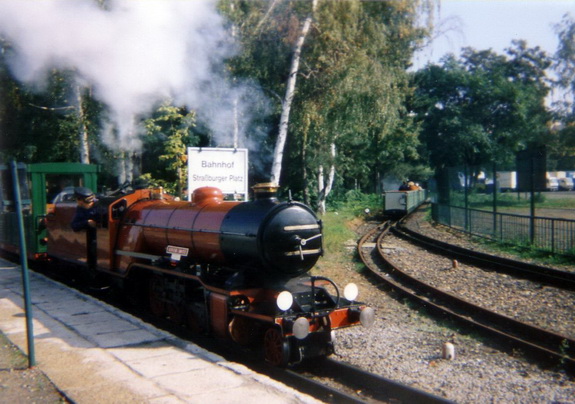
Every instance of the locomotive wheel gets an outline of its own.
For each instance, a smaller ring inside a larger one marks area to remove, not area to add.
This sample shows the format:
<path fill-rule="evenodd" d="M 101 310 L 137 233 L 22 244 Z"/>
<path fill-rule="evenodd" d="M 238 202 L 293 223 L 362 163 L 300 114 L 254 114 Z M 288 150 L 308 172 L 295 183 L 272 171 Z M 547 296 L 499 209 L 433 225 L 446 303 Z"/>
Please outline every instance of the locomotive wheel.
<path fill-rule="evenodd" d="M 190 331 L 191 333 L 198 334 L 202 332 L 204 327 L 202 327 L 202 324 L 197 314 L 193 311 L 191 307 L 188 307 L 185 313 L 185 324 Z"/>
<path fill-rule="evenodd" d="M 162 292 L 162 288 L 163 282 L 161 278 L 155 276 L 151 276 L 148 281 L 148 295 L 149 299 L 148 301 L 150 310 L 154 316 L 160 317 L 164 317 L 166 314 L 166 305 L 163 299 Z"/>
<path fill-rule="evenodd" d="M 168 305 L 167 303 L 167 314 L 170 320 L 174 323 L 179 325 L 184 323 L 185 319 L 185 310 L 173 303 L 169 303 Z"/>
<path fill-rule="evenodd" d="M 246 346 L 254 342 L 254 324 L 246 318 L 239 316 L 235 316 L 229 324 L 229 332 L 232 340 L 242 346 Z"/>
<path fill-rule="evenodd" d="M 267 330 L 264 336 L 264 352 L 266 361 L 270 362 L 273 366 L 285 366 L 288 364 L 290 356 L 290 348 L 288 340 L 284 338 L 281 332 L 278 328 L 272 327 Z"/>

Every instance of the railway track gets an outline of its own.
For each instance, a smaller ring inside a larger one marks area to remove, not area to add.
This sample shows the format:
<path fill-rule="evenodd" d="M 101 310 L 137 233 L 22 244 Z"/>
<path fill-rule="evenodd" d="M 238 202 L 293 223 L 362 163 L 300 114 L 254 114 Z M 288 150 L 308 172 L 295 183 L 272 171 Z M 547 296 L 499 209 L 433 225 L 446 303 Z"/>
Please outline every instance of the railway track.
<path fill-rule="evenodd" d="M 201 336 L 190 337 L 189 333 L 166 320 L 159 320 L 149 314 L 144 314 L 144 320 L 154 325 L 178 336 L 183 339 L 189 340 L 207 350 L 223 357 L 228 361 L 240 363 L 260 374 L 264 375 L 326 403 L 349 404 L 367 403 L 371 404 L 388 403 L 398 404 L 405 403 L 439 404 L 452 402 L 445 399 L 387 378 L 366 371 L 352 365 L 329 358 L 319 358 L 313 361 L 308 361 L 290 368 L 280 368 L 272 366 L 263 360 L 263 355 L 256 350 L 244 349 L 238 350 L 236 345 L 223 344 L 213 338 Z M 138 316 L 142 313 L 131 313 Z"/>
<path fill-rule="evenodd" d="M 521 278 L 567 290 L 575 290 L 575 272 L 568 272 L 529 263 L 517 261 L 476 251 L 453 245 L 437 240 L 433 239 L 410 229 L 401 223 L 390 228 L 395 235 L 419 246 L 442 255 L 445 255 L 463 262 L 483 268 L 497 271 Z"/>
<path fill-rule="evenodd" d="M 288 370 L 288 372 L 309 380 L 317 379 L 323 387 L 325 380 L 344 386 L 354 392 L 350 397 L 354 402 L 371 403 L 426 403 L 430 404 L 451 402 L 420 390 L 412 388 L 392 380 L 362 370 L 353 366 L 330 358 L 326 358 L 318 363 L 306 365 L 296 370 Z M 322 400 L 328 402 L 341 403 L 343 398 L 327 397 L 323 396 Z"/>
<path fill-rule="evenodd" d="M 158 327 L 176 335 L 183 339 L 189 340 L 207 350 L 223 357 L 229 361 L 243 364 L 255 372 L 264 375 L 326 403 L 349 404 L 368 403 L 372 404 L 381 403 L 390 403 L 397 404 L 406 403 L 439 404 L 452 402 L 442 398 L 384 377 L 363 370 L 351 365 L 328 358 L 322 358 L 289 368 L 280 368 L 272 366 L 263 360 L 263 355 L 256 351 L 247 349 L 238 350 L 236 346 L 221 343 L 213 338 L 200 336 L 190 337 L 187 331 L 183 330 L 167 320 L 160 320 L 147 314 L 142 318 Z M 131 313 L 141 317 L 141 313 Z"/>
<path fill-rule="evenodd" d="M 575 341 L 566 337 L 516 320 L 475 305 L 456 296 L 433 287 L 405 273 L 401 268 L 386 260 L 382 247 L 382 240 L 393 228 L 391 222 L 387 222 L 363 236 L 358 245 L 358 249 L 360 257 L 375 279 L 405 297 L 420 304 L 428 311 L 450 319 L 478 331 L 502 343 L 510 351 L 519 350 L 546 366 L 558 367 L 570 373 L 575 375 Z M 497 270 L 497 263 L 490 263 L 490 270 Z M 504 268 L 507 272 L 509 268 L 508 262 Z"/>
<path fill-rule="evenodd" d="M 240 363 L 257 372 L 327 403 L 355 404 L 360 403 L 410 403 L 437 404 L 450 402 L 434 395 L 365 371 L 351 365 L 327 358 L 305 363 L 301 365 L 286 369 L 272 366 L 265 362 L 262 354 L 256 350 L 240 349 L 235 345 L 223 343 L 216 339 L 191 333 L 187 330 L 164 318 L 159 318 L 150 313 L 128 303 L 110 289 L 100 290 L 91 288 L 80 281 L 71 281 L 69 277 L 64 277 L 49 271 L 40 271 L 45 275 L 94 297 L 131 314 L 159 328 L 223 357 L 229 361 Z"/>

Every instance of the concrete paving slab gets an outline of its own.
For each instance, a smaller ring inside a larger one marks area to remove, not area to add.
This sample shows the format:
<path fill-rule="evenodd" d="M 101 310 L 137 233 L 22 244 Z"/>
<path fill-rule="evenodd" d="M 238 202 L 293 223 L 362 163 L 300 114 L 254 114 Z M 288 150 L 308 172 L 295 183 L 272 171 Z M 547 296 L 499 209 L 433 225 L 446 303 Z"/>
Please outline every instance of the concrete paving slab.
<path fill-rule="evenodd" d="M 184 353 L 180 351 L 175 351 L 172 353 L 160 356 L 152 356 L 147 358 L 143 358 L 126 362 L 130 367 L 147 378 L 154 378 L 162 376 L 188 372 L 197 370 L 204 369 L 210 366 L 210 363 L 200 359 L 190 354 Z"/>
<path fill-rule="evenodd" d="M 247 386 L 241 386 L 237 388 L 228 390 L 219 390 L 216 394 L 213 392 L 195 395 L 188 398 L 188 402 L 193 403 L 197 403 L 210 402 L 214 404 L 246 404 L 246 398 L 250 398 L 250 402 L 260 403 L 261 402 L 266 402 L 262 399 L 260 402 L 260 397 L 268 397 L 271 391 L 264 385 L 258 385 L 254 387 L 252 384 Z M 302 402 L 287 392 L 286 394 L 274 395 L 273 401 L 270 401 L 265 404 L 297 404 Z"/>
<path fill-rule="evenodd" d="M 136 330 L 139 328 L 136 325 L 118 317 L 114 316 L 110 316 L 108 319 L 103 321 L 85 322 L 73 324 L 66 323 L 82 335 L 102 335 L 110 333 L 118 333 Z"/>
<path fill-rule="evenodd" d="M 161 356 L 181 351 L 181 349 L 176 347 L 165 341 L 154 341 L 156 342 L 144 343 L 136 347 L 124 347 L 107 349 L 109 352 L 123 362 L 128 362 Z"/>
<path fill-rule="evenodd" d="M 110 348 L 141 344 L 161 340 L 161 337 L 144 329 L 135 329 L 137 330 L 126 331 L 114 334 L 93 335 L 89 336 L 89 339 L 95 342 L 99 346 L 105 348 Z"/>
<path fill-rule="evenodd" d="M 67 324 L 70 326 L 75 326 L 83 324 L 102 323 L 109 321 L 112 321 L 118 317 L 113 314 L 106 311 L 97 311 L 99 312 L 83 313 L 79 313 L 72 316 L 68 319 Z"/>
<path fill-rule="evenodd" d="M 152 399 L 148 402 L 151 404 L 186 404 L 187 402 L 178 398 L 178 397 L 171 395 L 170 396 L 162 397 L 154 399 Z"/>
<path fill-rule="evenodd" d="M 239 387 L 250 380 L 238 375 L 216 366 L 211 366 L 188 372 L 163 375 L 153 378 L 156 382 L 164 386 L 179 397 L 184 397 L 190 400 L 199 401 L 193 396 L 200 395 L 210 394 L 217 397 L 221 392 Z"/>

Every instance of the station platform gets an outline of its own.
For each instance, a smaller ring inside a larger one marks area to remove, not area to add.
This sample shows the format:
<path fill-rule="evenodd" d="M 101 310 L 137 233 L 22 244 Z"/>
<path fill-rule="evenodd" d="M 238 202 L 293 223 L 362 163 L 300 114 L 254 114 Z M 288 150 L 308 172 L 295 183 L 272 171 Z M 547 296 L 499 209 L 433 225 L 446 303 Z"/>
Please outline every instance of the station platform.
<path fill-rule="evenodd" d="M 35 354 L 37 366 L 69 400 L 77 404 L 90 403 L 210 403 L 243 404 L 255 400 L 267 403 L 320 403 L 320 401 L 255 372 L 240 364 L 232 363 L 189 342 L 157 329 L 96 299 L 69 288 L 34 272 L 30 272 L 30 292 L 32 304 Z M 27 339 L 23 292 L 20 267 L 0 258 L 0 330 L 23 351 L 27 352 Z"/>

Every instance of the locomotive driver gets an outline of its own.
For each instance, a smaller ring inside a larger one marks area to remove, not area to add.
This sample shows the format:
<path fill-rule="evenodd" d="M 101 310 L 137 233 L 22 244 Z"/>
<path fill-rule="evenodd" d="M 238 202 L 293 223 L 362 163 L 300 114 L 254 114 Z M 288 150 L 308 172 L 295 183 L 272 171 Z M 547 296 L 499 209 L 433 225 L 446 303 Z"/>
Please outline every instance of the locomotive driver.
<path fill-rule="evenodd" d="M 94 193 L 89 188 L 83 187 L 75 187 L 74 192 L 77 203 L 75 215 L 71 223 L 71 227 L 76 232 L 86 230 L 86 248 L 88 271 L 92 282 L 96 281 L 97 249 L 97 235 L 96 230 L 98 214 L 95 204 L 96 200 Z"/>
<path fill-rule="evenodd" d="M 95 201 L 96 201 L 94 193 L 88 188 L 84 187 L 75 187 L 74 192 L 77 203 L 76 212 L 71 224 L 72 229 L 76 232 L 83 230 L 88 230 L 96 227 L 97 220 L 97 215 L 95 207 Z"/>

